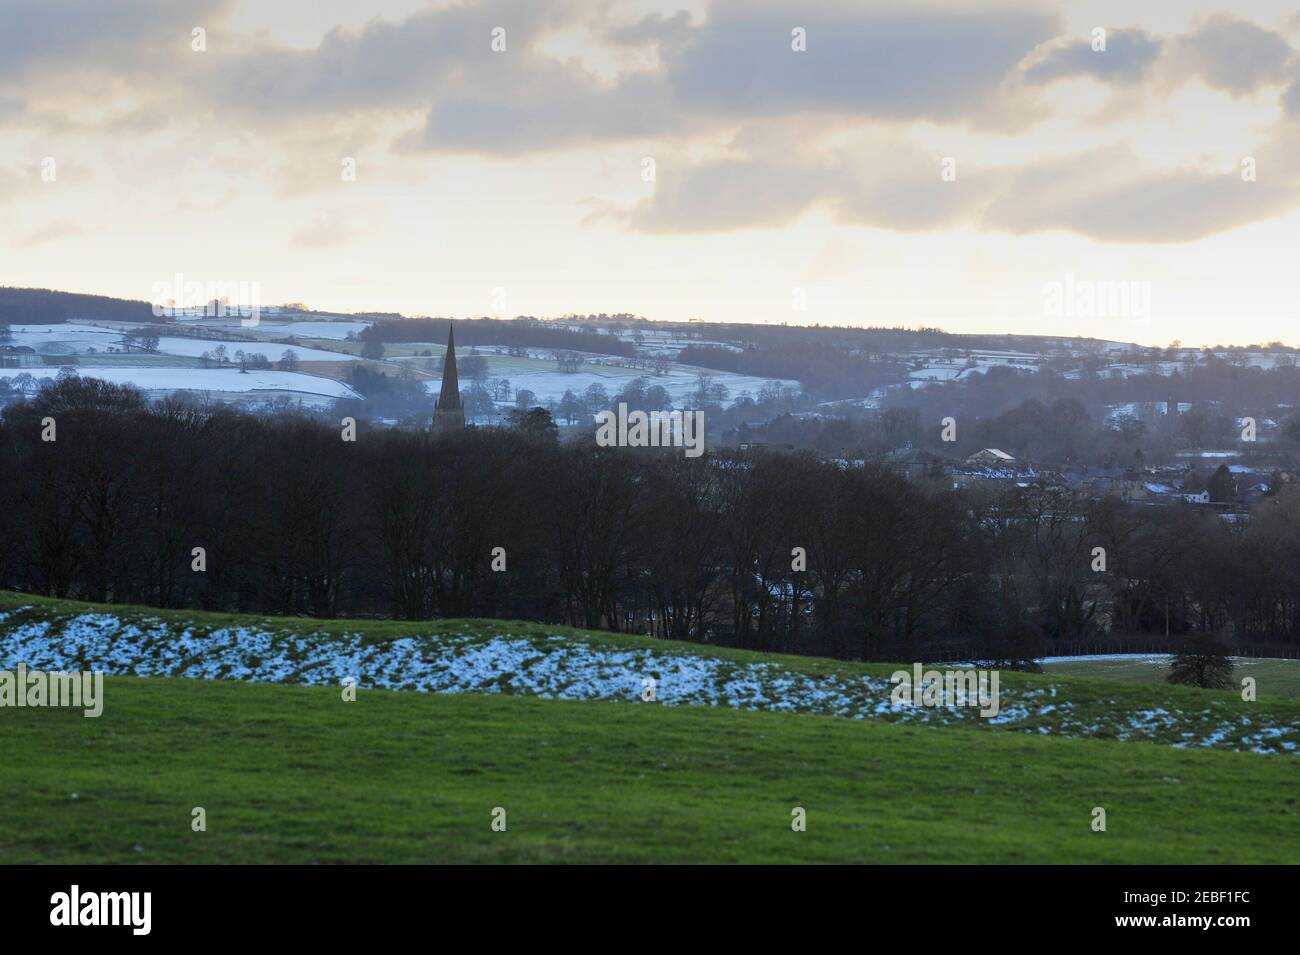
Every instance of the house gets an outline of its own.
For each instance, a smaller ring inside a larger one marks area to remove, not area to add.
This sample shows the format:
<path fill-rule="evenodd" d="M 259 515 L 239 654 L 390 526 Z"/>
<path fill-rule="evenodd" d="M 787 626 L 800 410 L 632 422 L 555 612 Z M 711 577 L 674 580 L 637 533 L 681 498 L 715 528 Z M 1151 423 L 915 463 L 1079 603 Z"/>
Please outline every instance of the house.
<path fill-rule="evenodd" d="M 1187 503 L 1196 504 L 1210 504 L 1210 497 L 1208 489 L 1195 493 L 1184 492 L 1181 496 Z"/>
<path fill-rule="evenodd" d="M 944 477 L 948 470 L 948 462 L 938 455 L 928 451 L 907 446 L 895 449 L 885 454 L 883 461 L 884 465 L 899 476 L 913 480 L 936 479 Z"/>
<path fill-rule="evenodd" d="M 22 356 L 26 354 L 34 354 L 33 349 L 27 346 L 0 345 L 0 368 L 20 368 L 24 363 Z"/>
<path fill-rule="evenodd" d="M 1172 491 L 1172 487 L 1150 479 L 1140 471 L 1116 467 L 1101 467 L 1073 466 L 1061 474 L 1061 484 L 1080 495 L 1091 498 L 1116 497 L 1129 502 L 1147 501 Z"/>
<path fill-rule="evenodd" d="M 968 464 L 983 466 L 992 466 L 1002 468 L 1014 466 L 1016 459 L 1011 455 L 999 449 L 993 448 L 985 448 L 969 456 L 965 459 Z"/>
<path fill-rule="evenodd" d="M 1001 482 L 1008 483 L 1016 481 L 1019 476 L 1018 472 L 1011 468 L 1003 468 L 972 466 L 953 467 L 951 474 L 951 479 L 954 488 L 966 487 L 983 482 Z"/>

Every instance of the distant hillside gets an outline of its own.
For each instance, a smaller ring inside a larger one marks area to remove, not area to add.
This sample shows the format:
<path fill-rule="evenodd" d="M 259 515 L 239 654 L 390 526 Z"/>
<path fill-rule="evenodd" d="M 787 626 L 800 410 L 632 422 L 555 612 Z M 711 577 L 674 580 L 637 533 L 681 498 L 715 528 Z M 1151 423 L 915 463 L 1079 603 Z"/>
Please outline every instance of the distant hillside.
<path fill-rule="evenodd" d="M 691 322 L 647 322 L 643 319 L 622 324 L 623 329 L 633 330 L 643 323 L 656 329 L 672 329 L 681 333 L 683 337 L 730 344 L 739 348 L 771 346 L 777 347 L 793 341 L 869 355 L 895 355 L 918 351 L 952 349 L 957 352 L 994 349 L 1021 351 L 1045 355 L 1064 347 L 1080 348 L 1089 345 L 1100 348 L 1104 343 L 1098 340 L 1085 338 L 997 333 L 984 334 L 952 333 L 933 327 L 910 328 L 897 326 L 835 325 L 803 325 Z"/>
<path fill-rule="evenodd" d="M 556 323 L 522 317 L 513 319 L 477 319 L 415 318 L 377 324 L 362 332 L 359 338 L 364 341 L 397 342 L 445 342 L 450 328 L 454 325 L 458 344 L 462 346 L 493 346 L 546 348 L 604 354 L 628 358 L 637 351 L 633 343 L 614 336 L 597 334 L 590 330 L 577 331 Z"/>
<path fill-rule="evenodd" d="M 0 287 L 0 322 L 12 324 L 55 324 L 72 320 L 151 322 L 165 323 L 166 319 L 154 316 L 149 302 L 113 298 L 106 296 L 64 292 L 46 289 Z"/>

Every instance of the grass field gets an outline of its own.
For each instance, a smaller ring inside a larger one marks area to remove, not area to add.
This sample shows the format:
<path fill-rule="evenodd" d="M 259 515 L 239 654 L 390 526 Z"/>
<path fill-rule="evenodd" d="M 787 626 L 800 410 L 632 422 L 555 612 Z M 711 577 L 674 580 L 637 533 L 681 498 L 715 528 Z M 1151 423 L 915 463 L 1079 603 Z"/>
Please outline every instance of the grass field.
<path fill-rule="evenodd" d="M 168 355 L 140 353 L 116 353 L 100 352 L 93 355 L 71 355 L 62 357 L 53 364 L 44 360 L 45 356 L 32 354 L 17 355 L 22 370 L 28 371 L 40 378 L 47 373 L 53 377 L 64 363 L 76 368 L 83 366 L 103 367 L 178 368 L 202 367 L 199 359 Z M 5 370 L 4 375 L 9 376 L 15 372 Z"/>
<path fill-rule="evenodd" d="M 878 697 L 892 666 L 773 656 L 532 624 L 494 621 L 320 621 L 115 607 L 0 593 L 0 667 L 98 666 L 120 675 L 107 677 L 103 716 L 87 720 L 78 709 L 0 708 L 0 862 L 1171 862 L 1300 862 L 1300 761 L 1290 748 L 1300 731 L 1300 705 L 1281 698 L 1243 703 L 1236 694 L 1070 676 L 1003 674 L 1003 723 L 942 709 L 882 707 Z M 356 702 L 344 702 L 338 685 L 347 673 L 360 678 Z M 659 678 L 659 702 L 638 699 L 647 672 Z M 207 832 L 191 832 L 191 809 L 207 812 Z M 807 832 L 791 831 L 793 808 L 807 810 Z M 1106 809 L 1107 831 L 1091 831 L 1092 810 Z M 507 831 L 491 830 L 493 808 L 506 809 Z"/>
<path fill-rule="evenodd" d="M 1063 674 L 1101 678 L 1126 682 L 1148 684 L 1165 683 L 1168 671 L 1166 665 L 1156 665 L 1143 658 L 1137 657 L 1128 660 L 1104 659 L 1044 664 L 1044 672 L 1050 674 Z M 1295 700 L 1300 698 L 1300 660 L 1262 659 L 1239 657 L 1235 659 L 1234 678 L 1239 682 L 1242 677 L 1253 677 L 1256 681 L 1256 688 L 1259 696 L 1272 696 Z"/>
<path fill-rule="evenodd" d="M 350 704 L 335 689 L 170 679 L 113 678 L 106 687 L 106 713 L 95 721 L 68 710 L 8 710 L 0 721 L 0 860 L 8 862 L 983 862 L 1300 862 L 1300 810 L 1294 761 L 1246 754 L 1180 751 L 1152 744 L 1122 744 L 719 709 L 365 690 Z M 207 831 L 191 832 L 191 810 L 200 805 L 207 812 Z M 1089 825 L 1096 805 L 1107 810 L 1107 831 L 1094 833 Z M 807 831 L 791 831 L 791 809 L 807 812 Z M 493 808 L 506 809 L 506 832 L 490 829 Z"/>

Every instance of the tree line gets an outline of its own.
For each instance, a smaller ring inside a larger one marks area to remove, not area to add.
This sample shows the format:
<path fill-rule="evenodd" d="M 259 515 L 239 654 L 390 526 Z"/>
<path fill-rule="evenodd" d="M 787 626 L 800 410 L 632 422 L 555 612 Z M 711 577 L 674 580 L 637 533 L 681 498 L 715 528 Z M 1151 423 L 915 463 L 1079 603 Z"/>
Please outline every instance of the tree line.
<path fill-rule="evenodd" d="M 6 323 L 21 324 L 56 324 L 77 319 L 97 321 L 132 321 L 154 323 L 167 321 L 153 316 L 151 303 L 143 301 L 124 300 L 106 296 L 63 292 L 46 289 L 22 288 L 0 286 L 0 311 Z"/>
<path fill-rule="evenodd" d="M 616 336 L 597 333 L 593 328 L 572 329 L 536 319 L 522 318 L 508 320 L 486 319 L 409 318 L 398 321 L 377 322 L 360 332 L 357 338 L 365 345 L 400 342 L 445 342 L 453 325 L 458 347 L 502 346 L 517 349 L 528 348 L 562 349 L 626 357 L 636 355 L 635 345 Z"/>
<path fill-rule="evenodd" d="M 1028 660 L 1045 652 L 1142 635 L 1154 643 L 1192 633 L 1230 633 L 1241 644 L 1300 647 L 1300 494 L 1288 487 L 1255 507 L 1248 522 L 1231 523 L 1192 508 L 1136 508 L 1116 501 L 1080 502 L 1044 487 L 951 491 L 908 481 L 884 469 L 844 466 L 805 454 L 713 452 L 692 460 L 672 451 L 596 447 L 585 434 L 568 442 L 521 414 L 511 426 L 446 433 L 362 427 L 351 442 L 335 424 L 293 415 L 259 417 L 177 401 L 150 406 L 133 389 L 69 377 L 4 410 L 0 423 L 0 586 L 54 596 L 212 610 L 324 617 L 499 617 L 653 634 L 660 637 L 847 658 Z"/>

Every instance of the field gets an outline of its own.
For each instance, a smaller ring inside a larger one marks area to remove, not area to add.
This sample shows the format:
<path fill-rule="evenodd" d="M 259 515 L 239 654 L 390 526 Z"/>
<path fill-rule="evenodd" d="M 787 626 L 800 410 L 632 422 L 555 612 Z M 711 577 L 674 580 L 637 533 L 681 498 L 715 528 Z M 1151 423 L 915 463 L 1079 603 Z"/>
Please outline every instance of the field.
<path fill-rule="evenodd" d="M 7 710 L 0 724 L 6 766 L 0 776 L 0 858 L 7 862 L 1133 862 L 1300 862 L 1296 769 L 1292 761 L 1244 754 L 1178 751 L 1150 744 L 1121 744 L 717 709 L 362 690 L 356 703 L 344 703 L 335 689 L 182 680 L 117 678 L 108 681 L 106 714 L 94 721 L 65 710 Z M 1094 805 L 1108 809 L 1107 832 L 1093 832 L 1089 825 Z M 191 810 L 206 809 L 207 832 L 191 832 Z M 789 827 L 794 806 L 807 810 L 806 832 Z M 506 832 L 489 827 L 493 808 L 506 809 Z"/>
<path fill-rule="evenodd" d="M 354 336 L 373 323 L 342 315 L 286 311 L 264 314 L 256 326 L 244 327 L 239 316 L 182 320 L 166 328 L 156 355 L 122 350 L 124 333 L 138 324 L 106 321 L 95 324 L 74 321 L 57 325 L 13 324 L 11 344 L 33 348 L 35 353 L 16 356 L 20 367 L 38 377 L 55 374 L 59 358 L 77 359 L 79 373 L 123 382 L 126 369 L 141 369 L 137 383 L 154 397 L 172 392 L 181 375 L 166 376 L 160 369 L 187 370 L 196 366 L 200 354 L 220 343 L 215 339 L 186 337 L 187 333 L 234 336 L 224 343 L 231 356 L 236 349 L 263 353 L 274 363 L 287 347 L 296 352 L 304 372 L 314 373 L 305 381 L 275 381 L 271 387 L 243 387 L 248 382 L 224 379 L 206 390 L 225 401 L 286 395 L 321 406 L 339 396 L 332 384 L 319 384 L 320 377 L 346 382 L 363 346 Z M 1087 357 L 1103 363 L 1098 373 L 1109 378 L 1173 373 L 1204 357 L 1200 349 L 1185 349 L 1157 360 L 1128 343 L 1081 340 L 1044 338 L 1040 350 L 969 348 L 958 345 L 903 351 L 890 356 L 906 367 L 906 380 L 874 388 L 862 396 L 821 402 L 822 412 L 881 408 L 891 388 L 925 388 L 1002 368 L 1034 373 L 1052 361 L 1065 369 L 1065 378 L 1078 378 L 1084 373 L 1078 365 Z M 581 352 L 583 363 L 576 373 L 560 373 L 553 349 L 530 348 L 526 357 L 505 355 L 504 350 L 486 346 L 476 352 L 487 359 L 489 378 L 509 378 L 513 390 L 531 390 L 539 403 L 559 402 L 567 389 L 579 396 L 591 384 L 603 385 L 610 397 L 636 376 L 665 389 L 680 408 L 696 390 L 700 373 L 727 388 L 729 401 L 745 393 L 755 396 L 770 379 L 706 369 L 671 361 L 665 374 L 615 364 L 608 355 Z M 557 327 L 580 328 L 633 341 L 641 355 L 674 358 L 679 350 L 693 344 L 740 351 L 737 341 L 713 340 L 681 327 L 647 328 L 557 321 Z M 370 366 L 393 375 L 404 364 L 425 380 L 430 394 L 438 394 L 444 342 L 388 342 L 383 359 Z M 1267 350 L 1217 351 L 1218 358 L 1267 369 L 1294 358 L 1289 352 Z M 1123 414 L 1152 418 L 1151 403 L 1128 401 L 1108 406 L 1112 420 Z M 500 413 L 514 406 L 513 398 L 497 402 Z M 797 389 L 800 382 L 781 379 L 780 384 Z M 293 336 L 293 347 L 277 341 Z M 461 357 L 474 352 L 462 346 Z"/>
<path fill-rule="evenodd" d="M 346 384 L 363 346 L 344 337 L 365 328 L 367 323 L 342 321 L 272 322 L 264 319 L 255 327 L 243 328 L 238 317 L 181 323 L 164 329 L 156 354 L 127 349 L 125 333 L 136 326 L 123 323 L 35 325 L 13 324 L 11 344 L 35 350 L 17 357 L 21 369 L 37 378 L 55 376 L 61 361 L 73 366 L 79 375 L 140 387 L 152 397 L 162 397 L 178 389 L 205 392 L 224 400 L 286 395 L 317 405 L 355 394 Z M 580 396 L 589 385 L 602 384 L 611 397 L 637 376 L 665 388 L 679 408 L 698 388 L 699 375 L 706 374 L 713 383 L 726 386 L 731 400 L 746 392 L 756 396 L 767 380 L 671 363 L 665 374 L 613 364 L 608 356 L 587 355 L 576 373 L 561 373 L 550 349 L 529 349 L 529 356 L 508 356 L 502 350 L 461 348 L 459 358 L 478 353 L 487 359 L 488 377 L 511 380 L 512 398 L 498 402 L 501 411 L 514 406 L 513 391 L 531 390 L 539 403 L 558 402 L 567 389 Z M 403 366 L 424 380 L 431 397 L 439 393 L 445 343 L 396 342 L 386 344 L 383 360 L 366 362 L 369 369 L 395 376 Z M 203 368 L 199 356 L 222 344 L 231 364 L 237 350 L 262 354 L 275 364 L 286 350 L 294 352 L 301 366 L 296 373 L 273 369 L 241 374 L 232 366 Z M 237 340 L 185 337 L 185 330 L 234 335 Z M 292 335 L 297 339 L 294 346 L 275 341 Z M 461 385 L 469 383 L 462 372 Z"/>
<path fill-rule="evenodd" d="M 1144 684 L 1164 684 L 1167 675 L 1168 655 L 1142 655 L 1106 656 L 1057 662 L 1044 662 L 1043 667 L 1045 673 L 1100 677 L 1111 680 Z M 1234 657 L 1234 678 L 1253 677 L 1256 681 L 1256 690 L 1259 696 L 1273 696 L 1294 700 L 1300 698 L 1300 661 L 1279 659 L 1262 659 Z"/>
<path fill-rule="evenodd" d="M 260 369 L 241 372 L 236 367 L 216 368 L 172 367 L 101 367 L 80 365 L 76 369 L 79 375 L 96 378 L 119 384 L 131 384 L 149 393 L 164 393 L 176 390 L 187 390 L 216 393 L 278 392 L 320 396 L 329 398 L 352 397 L 356 394 L 342 382 L 320 376 L 274 369 Z"/>
<path fill-rule="evenodd" d="M 1300 862 L 1300 704 L 1278 698 L 1245 704 L 1234 694 L 1068 676 L 1003 674 L 1001 721 L 975 719 L 970 711 L 889 706 L 886 676 L 895 667 L 765 655 L 523 623 L 314 621 L 110 607 L 0 593 L 0 667 L 106 669 L 105 712 L 94 720 L 73 709 L 0 708 L 0 861 L 425 862 L 429 861 Z M 347 675 L 358 678 L 357 702 L 344 702 L 340 685 Z M 207 832 L 190 831 L 191 809 L 206 809 Z M 657 701 L 640 700 L 646 674 L 658 679 Z M 789 827 L 795 806 L 807 810 L 807 832 Z M 1106 833 L 1089 827 L 1096 806 L 1107 809 Z M 506 809 L 506 832 L 490 828 L 493 808 Z"/>
<path fill-rule="evenodd" d="M 52 325 L 11 325 L 11 344 L 31 348 L 34 354 L 19 355 L 20 371 L 5 373 L 11 378 L 24 371 L 36 378 L 55 376 L 64 361 L 81 376 L 138 387 L 152 398 L 164 397 L 180 390 L 199 392 L 226 400 L 243 400 L 287 396 L 311 405 L 327 404 L 338 398 L 357 396 L 346 384 L 348 355 L 336 350 L 249 341 L 222 341 L 171 335 L 161 335 L 156 354 L 127 349 L 124 332 L 133 326 L 117 323 L 95 325 L 67 323 Z M 221 345 L 232 363 L 237 350 L 261 353 L 274 363 L 287 351 L 292 351 L 303 365 L 302 371 L 290 372 L 273 368 L 240 372 L 234 364 L 223 367 L 204 367 L 199 356 Z M 236 321 L 226 331 L 249 335 Z"/>
<path fill-rule="evenodd" d="M 635 378 L 643 378 L 647 387 L 658 385 L 666 390 L 677 407 L 681 407 L 690 395 L 698 390 L 699 375 L 704 374 L 715 384 L 727 386 L 730 400 L 739 397 L 743 391 L 755 397 L 768 379 L 715 371 L 673 363 L 665 374 L 612 364 L 608 358 L 583 362 L 575 373 L 559 373 L 555 360 L 545 357 L 519 357 L 500 355 L 479 351 L 487 360 L 489 378 L 503 377 L 509 379 L 515 390 L 525 389 L 533 391 L 539 401 L 559 401 L 567 389 L 580 397 L 587 388 L 594 384 L 602 385 L 611 398 Z M 425 384 L 429 390 L 436 393 L 441 379 Z M 469 350 L 459 350 L 458 357 L 462 359 L 470 354 Z M 793 387 L 797 382 L 781 380 L 780 384 Z"/>

